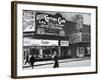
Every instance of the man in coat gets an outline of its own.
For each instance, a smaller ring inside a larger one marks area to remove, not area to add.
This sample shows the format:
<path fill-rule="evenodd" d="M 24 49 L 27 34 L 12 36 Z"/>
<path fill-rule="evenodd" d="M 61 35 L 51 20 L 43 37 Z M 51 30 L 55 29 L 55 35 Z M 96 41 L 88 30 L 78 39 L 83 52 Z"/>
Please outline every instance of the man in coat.
<path fill-rule="evenodd" d="M 33 70 L 33 68 L 35 60 L 35 58 L 33 54 L 30 58 L 30 63 Z"/>

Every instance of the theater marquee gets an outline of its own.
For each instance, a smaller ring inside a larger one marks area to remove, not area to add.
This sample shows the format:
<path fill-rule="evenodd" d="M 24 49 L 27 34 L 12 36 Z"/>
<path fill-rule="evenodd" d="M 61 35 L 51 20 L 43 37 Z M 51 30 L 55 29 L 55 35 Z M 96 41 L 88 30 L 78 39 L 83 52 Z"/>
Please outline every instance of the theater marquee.
<path fill-rule="evenodd" d="M 49 12 L 45 11 L 41 12 L 42 11 L 36 11 L 36 30 L 37 30 L 36 34 L 45 35 L 52 35 L 61 36 L 65 36 L 65 31 L 64 30 L 65 24 L 64 26 L 65 22 L 65 18 L 61 17 L 62 16 L 57 16 L 57 17 L 53 14 L 52 14 Z"/>

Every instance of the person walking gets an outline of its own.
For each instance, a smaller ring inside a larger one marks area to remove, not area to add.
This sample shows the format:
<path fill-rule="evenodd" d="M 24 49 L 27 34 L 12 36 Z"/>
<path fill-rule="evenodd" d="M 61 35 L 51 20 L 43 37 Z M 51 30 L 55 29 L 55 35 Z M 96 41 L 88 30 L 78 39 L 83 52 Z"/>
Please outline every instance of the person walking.
<path fill-rule="evenodd" d="M 35 59 L 34 55 L 33 54 L 30 58 L 30 63 L 33 70 Z"/>
<path fill-rule="evenodd" d="M 27 53 L 25 64 L 26 66 L 26 63 L 29 63 L 29 57 Z"/>
<path fill-rule="evenodd" d="M 59 67 L 58 58 L 58 56 L 55 50 L 54 53 L 54 64 L 53 68 L 55 68 Z"/>

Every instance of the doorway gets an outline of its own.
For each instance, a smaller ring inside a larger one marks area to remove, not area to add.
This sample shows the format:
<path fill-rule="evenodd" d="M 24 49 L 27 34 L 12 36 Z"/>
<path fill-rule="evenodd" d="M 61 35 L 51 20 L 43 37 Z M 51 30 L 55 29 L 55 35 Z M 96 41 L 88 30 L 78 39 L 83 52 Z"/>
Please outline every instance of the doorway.
<path fill-rule="evenodd" d="M 83 47 L 77 47 L 77 57 L 84 57 L 85 53 L 85 48 Z"/>

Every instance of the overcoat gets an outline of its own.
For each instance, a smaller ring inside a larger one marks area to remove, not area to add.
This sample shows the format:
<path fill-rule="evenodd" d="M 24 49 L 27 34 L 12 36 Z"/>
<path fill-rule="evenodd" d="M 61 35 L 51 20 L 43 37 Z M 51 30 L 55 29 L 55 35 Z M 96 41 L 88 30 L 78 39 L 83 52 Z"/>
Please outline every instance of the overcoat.
<path fill-rule="evenodd" d="M 58 58 L 58 56 L 56 54 L 54 57 L 54 68 L 59 67 Z"/>

